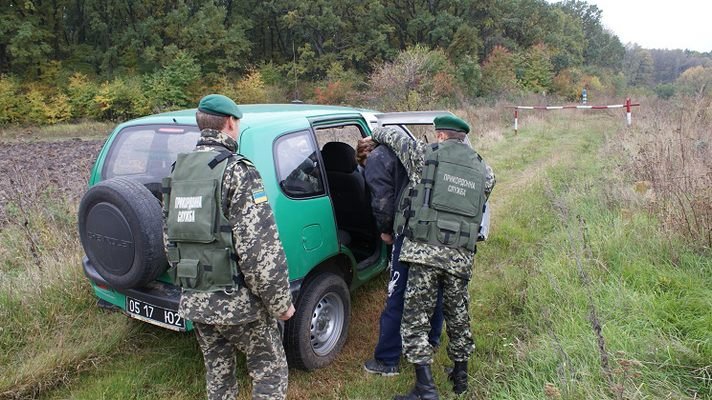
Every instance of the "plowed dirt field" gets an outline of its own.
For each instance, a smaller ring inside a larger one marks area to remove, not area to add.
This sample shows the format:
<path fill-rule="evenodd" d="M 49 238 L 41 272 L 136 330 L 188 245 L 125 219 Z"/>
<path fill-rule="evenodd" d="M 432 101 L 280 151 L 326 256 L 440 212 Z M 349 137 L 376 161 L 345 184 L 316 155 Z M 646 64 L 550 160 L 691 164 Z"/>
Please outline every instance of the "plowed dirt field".
<path fill-rule="evenodd" d="M 24 202 L 44 193 L 51 192 L 53 196 L 64 198 L 70 201 L 78 201 L 85 190 L 89 177 L 91 168 L 102 145 L 103 140 L 90 140 L 73 139 L 53 142 L 38 142 L 0 143 L 0 226 L 5 220 L 7 203 L 18 203 L 19 198 Z"/>

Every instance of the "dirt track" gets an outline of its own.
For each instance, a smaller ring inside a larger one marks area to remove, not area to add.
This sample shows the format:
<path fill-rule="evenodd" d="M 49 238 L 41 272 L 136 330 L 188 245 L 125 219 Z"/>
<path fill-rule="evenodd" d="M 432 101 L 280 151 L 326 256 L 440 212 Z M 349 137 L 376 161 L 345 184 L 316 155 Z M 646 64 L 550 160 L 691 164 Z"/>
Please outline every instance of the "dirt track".
<path fill-rule="evenodd" d="M 6 205 L 10 202 L 17 202 L 18 197 L 29 198 L 35 197 L 48 190 L 52 190 L 57 195 L 72 201 L 77 201 L 85 191 L 91 168 L 102 145 L 102 140 L 85 141 L 80 139 L 52 142 L 0 143 L 0 226 L 4 218 Z"/>

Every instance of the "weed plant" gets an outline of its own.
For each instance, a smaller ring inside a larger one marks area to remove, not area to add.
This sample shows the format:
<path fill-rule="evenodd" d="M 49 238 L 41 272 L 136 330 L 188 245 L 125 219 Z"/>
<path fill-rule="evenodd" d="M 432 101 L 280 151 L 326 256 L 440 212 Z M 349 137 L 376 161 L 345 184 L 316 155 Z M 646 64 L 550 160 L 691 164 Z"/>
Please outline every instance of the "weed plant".
<path fill-rule="evenodd" d="M 634 128 L 623 132 L 618 140 L 628 160 L 624 165 L 636 181 L 634 188 L 639 197 L 643 197 L 651 211 L 659 215 L 668 231 L 682 233 L 702 248 L 712 249 L 712 161 L 712 97 L 681 97 L 669 102 L 651 100 L 649 106 L 642 108 Z"/>

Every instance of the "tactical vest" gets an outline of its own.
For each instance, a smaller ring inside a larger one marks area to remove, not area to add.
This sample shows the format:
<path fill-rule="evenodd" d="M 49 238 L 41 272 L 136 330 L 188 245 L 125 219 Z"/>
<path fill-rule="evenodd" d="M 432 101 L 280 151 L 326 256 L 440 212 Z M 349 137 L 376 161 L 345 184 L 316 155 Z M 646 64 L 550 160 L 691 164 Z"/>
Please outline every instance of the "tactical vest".
<path fill-rule="evenodd" d="M 166 218 L 168 247 L 167 254 L 171 267 L 168 272 L 174 282 L 185 290 L 207 292 L 235 290 L 239 285 L 244 285 L 234 250 L 232 227 L 223 210 L 222 187 L 223 175 L 228 164 L 227 159 L 235 159 L 245 162 L 242 156 L 236 156 L 228 151 L 199 151 L 179 154 L 171 176 L 163 179 L 164 214 Z"/>
<path fill-rule="evenodd" d="M 395 232 L 406 235 L 412 241 L 454 248 L 461 248 L 475 252 L 485 201 L 484 187 L 486 178 L 486 168 L 480 156 L 472 149 L 463 143 L 455 141 L 446 141 L 427 147 L 420 183 L 408 190 L 404 190 L 400 197 L 394 223 Z"/>

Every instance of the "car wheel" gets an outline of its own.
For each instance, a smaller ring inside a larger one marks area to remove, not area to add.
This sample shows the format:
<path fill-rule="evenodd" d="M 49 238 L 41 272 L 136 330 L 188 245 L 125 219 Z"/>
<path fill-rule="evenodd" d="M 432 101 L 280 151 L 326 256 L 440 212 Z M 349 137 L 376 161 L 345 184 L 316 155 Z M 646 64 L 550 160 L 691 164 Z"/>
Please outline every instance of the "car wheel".
<path fill-rule="evenodd" d="M 167 265 L 163 244 L 162 208 L 159 202 L 145 186 L 138 182 L 125 178 L 119 177 L 100 182 L 89 189 L 83 197 L 78 210 L 78 223 L 81 242 L 87 256 L 100 275 L 114 288 L 123 289 L 142 286 L 158 277 L 166 269 Z"/>
<path fill-rule="evenodd" d="M 317 276 L 302 288 L 296 307 L 296 314 L 287 322 L 285 340 L 287 356 L 290 366 L 306 370 L 311 370 L 326 366 L 334 360 L 342 348 L 346 340 L 350 321 L 350 295 L 345 282 L 341 277 L 332 273 L 324 273 Z"/>

